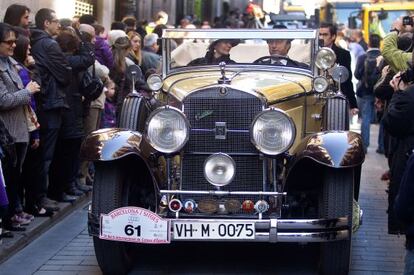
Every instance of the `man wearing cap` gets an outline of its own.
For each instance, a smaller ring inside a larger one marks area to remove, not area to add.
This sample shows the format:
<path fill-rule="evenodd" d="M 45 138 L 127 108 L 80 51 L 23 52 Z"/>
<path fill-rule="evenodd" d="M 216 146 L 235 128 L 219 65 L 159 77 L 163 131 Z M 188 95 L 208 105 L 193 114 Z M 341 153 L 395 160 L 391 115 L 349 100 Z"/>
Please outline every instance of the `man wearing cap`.
<path fill-rule="evenodd" d="M 269 55 L 271 56 L 266 56 L 259 59 L 255 61 L 255 63 L 264 64 L 270 64 L 274 65 L 294 67 L 305 68 L 309 68 L 308 64 L 303 63 L 293 60 L 288 57 L 288 53 L 291 47 L 291 43 L 292 39 L 268 39 L 267 42 L 269 50 Z M 287 29 L 287 27 L 283 25 L 274 25 L 273 29 Z"/>
<path fill-rule="evenodd" d="M 142 66 L 141 64 L 142 71 L 144 75 L 148 72 L 147 71 L 151 70 L 155 72 L 160 68 L 161 57 L 157 53 L 159 46 L 157 42 L 159 38 L 157 34 L 153 33 L 149 34 L 148 34 L 144 37 L 143 44 L 144 45 L 142 53 Z"/>
<path fill-rule="evenodd" d="M 188 65 L 191 66 L 199 65 L 218 64 L 224 62 L 227 64 L 232 64 L 236 63 L 234 60 L 230 59 L 230 51 L 234 46 L 238 45 L 240 41 L 235 39 L 228 40 L 224 39 L 220 39 L 212 42 L 209 46 L 207 52 L 205 56 L 191 61 Z"/>

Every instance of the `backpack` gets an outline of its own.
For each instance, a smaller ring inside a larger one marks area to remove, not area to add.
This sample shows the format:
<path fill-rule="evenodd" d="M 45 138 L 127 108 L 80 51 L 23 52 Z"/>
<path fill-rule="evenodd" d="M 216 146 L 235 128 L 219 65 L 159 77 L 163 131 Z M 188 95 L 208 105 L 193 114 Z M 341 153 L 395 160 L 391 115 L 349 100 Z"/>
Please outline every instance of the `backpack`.
<path fill-rule="evenodd" d="M 95 64 L 93 64 L 92 73 L 92 74 L 87 70 L 83 72 L 80 73 L 80 81 L 79 90 L 83 97 L 86 99 L 91 101 L 97 99 L 101 94 L 103 90 L 104 86 L 104 85 L 100 78 L 95 75 Z"/>
<path fill-rule="evenodd" d="M 366 58 L 364 62 L 364 76 L 363 78 L 364 86 L 369 89 L 372 90 L 377 81 L 380 79 L 381 73 L 378 67 L 377 66 L 377 56 L 369 52 L 368 52 Z"/>

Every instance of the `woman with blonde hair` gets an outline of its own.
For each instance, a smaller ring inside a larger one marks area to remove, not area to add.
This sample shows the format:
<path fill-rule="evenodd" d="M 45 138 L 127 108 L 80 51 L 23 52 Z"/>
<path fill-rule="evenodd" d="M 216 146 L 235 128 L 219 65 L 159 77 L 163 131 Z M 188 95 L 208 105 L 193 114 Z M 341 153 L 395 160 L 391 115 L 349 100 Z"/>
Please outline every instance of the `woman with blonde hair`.
<path fill-rule="evenodd" d="M 135 63 L 135 64 L 140 66 L 142 62 L 141 44 L 142 40 L 140 35 L 137 32 L 133 31 L 129 31 L 128 34 L 131 44 L 131 50 L 127 57 Z"/>

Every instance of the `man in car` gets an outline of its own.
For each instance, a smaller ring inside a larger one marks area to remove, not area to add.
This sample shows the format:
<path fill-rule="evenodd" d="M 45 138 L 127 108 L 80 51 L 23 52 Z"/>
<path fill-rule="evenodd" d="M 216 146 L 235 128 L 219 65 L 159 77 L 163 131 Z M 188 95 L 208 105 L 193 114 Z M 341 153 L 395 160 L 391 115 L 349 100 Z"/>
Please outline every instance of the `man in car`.
<path fill-rule="evenodd" d="M 326 47 L 331 48 L 334 52 L 336 56 L 336 63 L 345 67 L 348 71 L 350 76 L 347 81 L 341 84 L 341 90 L 344 94 L 348 100 L 350 106 L 351 114 L 356 115 L 358 111 L 357 103 L 353 86 L 352 81 L 352 73 L 350 68 L 351 64 L 351 57 L 349 51 L 338 47 L 334 44 L 336 37 L 337 29 L 334 24 L 324 22 L 320 24 L 319 33 L 319 39 L 323 41 L 323 46 Z"/>
<path fill-rule="evenodd" d="M 267 57 L 263 57 L 256 61 L 256 63 L 265 64 L 270 64 L 274 65 L 294 67 L 304 68 L 308 68 L 310 67 L 306 64 L 293 60 L 288 57 L 288 53 L 291 47 L 292 39 L 268 39 L 267 42 L 270 56 Z M 280 25 L 274 25 L 273 29 L 287 29 L 287 27 L 279 24 Z"/>

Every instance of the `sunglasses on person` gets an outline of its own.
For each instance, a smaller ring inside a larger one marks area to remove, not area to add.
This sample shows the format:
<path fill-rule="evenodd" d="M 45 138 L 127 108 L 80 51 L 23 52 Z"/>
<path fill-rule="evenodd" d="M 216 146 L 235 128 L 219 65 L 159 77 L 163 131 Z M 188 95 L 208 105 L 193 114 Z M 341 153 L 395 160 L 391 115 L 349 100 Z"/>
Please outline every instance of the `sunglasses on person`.
<path fill-rule="evenodd" d="M 2 41 L 0 42 L 5 43 L 9 45 L 10 46 L 11 46 L 16 43 L 16 40 L 4 40 L 6 41 Z"/>

